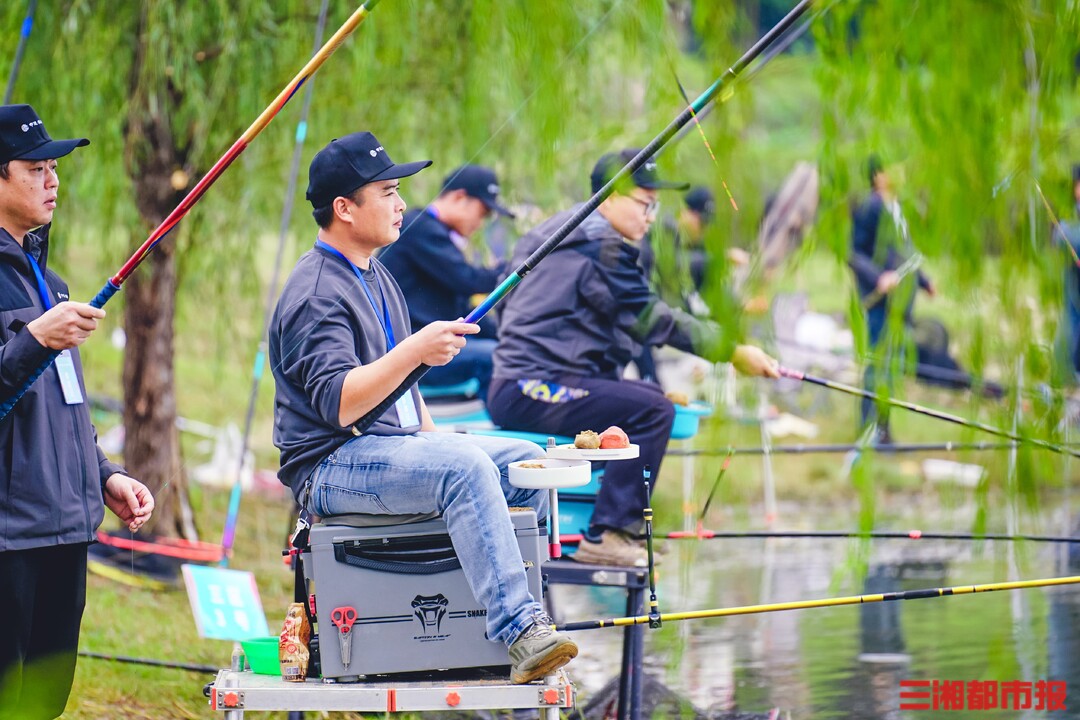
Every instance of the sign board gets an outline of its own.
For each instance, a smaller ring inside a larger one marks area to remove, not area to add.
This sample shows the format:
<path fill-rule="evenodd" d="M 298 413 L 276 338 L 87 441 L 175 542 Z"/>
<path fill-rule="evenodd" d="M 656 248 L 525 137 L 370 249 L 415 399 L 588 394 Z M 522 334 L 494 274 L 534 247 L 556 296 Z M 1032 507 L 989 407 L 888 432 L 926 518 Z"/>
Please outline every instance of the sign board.
<path fill-rule="evenodd" d="M 265 637 L 270 634 L 253 574 L 249 572 L 190 564 L 184 564 L 182 569 L 189 600 L 200 637 L 238 641 L 258 637 Z"/>

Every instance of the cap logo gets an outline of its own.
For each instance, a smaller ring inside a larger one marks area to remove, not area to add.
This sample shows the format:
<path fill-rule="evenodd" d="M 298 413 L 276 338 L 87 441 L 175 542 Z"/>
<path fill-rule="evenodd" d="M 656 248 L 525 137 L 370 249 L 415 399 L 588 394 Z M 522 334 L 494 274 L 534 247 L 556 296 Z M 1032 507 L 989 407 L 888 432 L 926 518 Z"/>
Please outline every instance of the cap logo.
<path fill-rule="evenodd" d="M 378 147 L 369 151 L 370 156 L 372 157 L 376 157 L 380 151 L 382 151 L 385 149 L 381 146 Z"/>
<path fill-rule="evenodd" d="M 648 161 L 642 166 L 646 172 L 652 172 L 656 170 L 656 163 L 653 161 Z"/>
<path fill-rule="evenodd" d="M 500 189 L 497 183 L 492 183 L 487 186 L 487 190 L 489 194 L 494 196 L 499 194 Z"/>
<path fill-rule="evenodd" d="M 23 132 L 28 132 L 32 128 L 43 124 L 43 121 L 39 119 L 28 123 L 22 124 L 21 128 Z"/>

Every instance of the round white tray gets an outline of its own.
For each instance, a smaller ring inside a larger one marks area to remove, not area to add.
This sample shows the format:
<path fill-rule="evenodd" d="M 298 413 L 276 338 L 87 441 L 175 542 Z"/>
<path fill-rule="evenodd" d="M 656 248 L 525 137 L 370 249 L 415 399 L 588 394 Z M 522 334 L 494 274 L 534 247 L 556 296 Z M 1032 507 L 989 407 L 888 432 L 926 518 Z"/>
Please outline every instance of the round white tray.
<path fill-rule="evenodd" d="M 539 489 L 579 487 L 588 484 L 591 478 L 591 462 L 579 459 L 557 459 L 547 457 L 510 463 L 508 475 L 510 484 L 520 488 Z M 523 464 L 542 464 L 543 468 L 520 467 Z"/>
<path fill-rule="evenodd" d="M 566 444 L 547 449 L 548 458 L 573 459 L 580 459 L 592 461 L 625 460 L 639 457 L 639 446 L 631 443 L 628 448 L 614 449 L 580 449 L 571 444 Z"/>

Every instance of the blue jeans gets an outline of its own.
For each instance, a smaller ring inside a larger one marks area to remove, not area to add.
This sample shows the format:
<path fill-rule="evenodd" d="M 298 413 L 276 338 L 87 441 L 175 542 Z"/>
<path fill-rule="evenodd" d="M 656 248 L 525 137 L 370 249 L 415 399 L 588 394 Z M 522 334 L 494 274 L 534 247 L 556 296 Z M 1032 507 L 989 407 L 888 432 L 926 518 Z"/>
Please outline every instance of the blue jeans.
<path fill-rule="evenodd" d="M 507 467 L 510 462 L 541 457 L 545 451 L 531 442 L 510 439 L 437 432 L 422 432 L 405 436 L 363 435 L 352 439 L 322 461 L 313 474 L 308 509 L 319 516 L 353 513 L 390 514 L 441 513 L 469 584 L 477 600 L 487 609 L 487 638 L 510 645 L 544 610 L 529 592 L 523 562 L 507 507 L 533 507 L 539 519 L 548 516 L 547 491 L 514 488 L 508 482 Z"/>

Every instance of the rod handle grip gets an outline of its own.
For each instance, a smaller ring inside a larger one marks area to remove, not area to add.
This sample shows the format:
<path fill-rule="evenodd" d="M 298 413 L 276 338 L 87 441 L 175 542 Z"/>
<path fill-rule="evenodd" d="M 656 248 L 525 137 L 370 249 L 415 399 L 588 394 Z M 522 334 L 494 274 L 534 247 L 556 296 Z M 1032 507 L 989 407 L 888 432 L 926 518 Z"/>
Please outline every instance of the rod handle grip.
<path fill-rule="evenodd" d="M 397 388 L 386 398 L 352 425 L 352 433 L 358 436 L 362 434 L 372 425 L 412 387 L 431 368 L 427 365 L 421 364 L 413 370 Z"/>
<path fill-rule="evenodd" d="M 110 278 L 98 293 L 89 303 L 93 307 L 100 309 L 121 289 Z"/>

